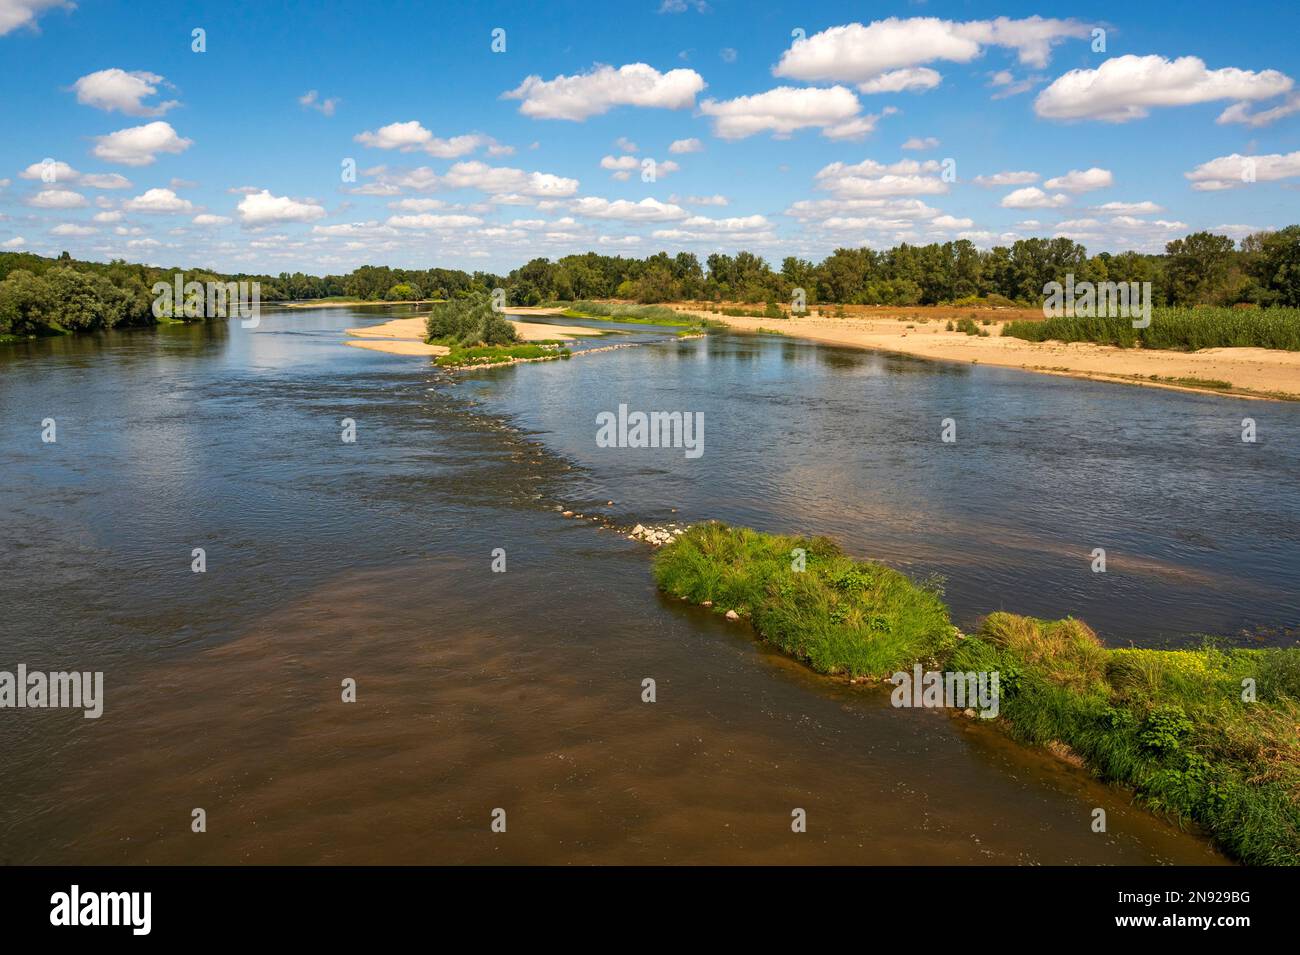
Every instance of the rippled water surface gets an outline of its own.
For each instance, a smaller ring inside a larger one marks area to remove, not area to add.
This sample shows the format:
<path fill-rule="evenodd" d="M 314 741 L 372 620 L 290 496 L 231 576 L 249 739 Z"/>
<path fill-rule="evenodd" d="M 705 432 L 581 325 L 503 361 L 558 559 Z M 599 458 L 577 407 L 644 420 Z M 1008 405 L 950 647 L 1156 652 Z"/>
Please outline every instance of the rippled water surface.
<path fill-rule="evenodd" d="M 1252 643 L 1295 644 L 1300 553 L 1300 409 L 853 352 L 759 335 L 680 341 L 640 327 L 627 340 L 656 342 L 599 354 L 450 376 L 421 360 L 343 347 L 341 329 L 392 317 L 385 311 L 327 308 L 270 313 L 256 331 L 217 324 L 42 342 L 0 350 L 2 668 L 104 670 L 108 702 L 99 721 L 66 711 L 0 710 L 0 862 L 550 862 L 1121 863 L 1221 861 L 1203 840 L 1129 807 L 1127 796 L 976 724 L 891 707 L 881 689 L 832 683 L 757 645 L 745 630 L 656 593 L 643 546 L 557 510 L 607 516 L 613 523 L 716 518 L 778 531 L 821 533 L 918 576 L 943 575 L 956 617 L 965 623 L 994 608 L 1086 618 L 1110 643 L 1182 643 L 1209 632 Z M 633 409 L 703 411 L 706 453 L 597 448 L 595 415 L 623 403 Z M 1091 833 L 1091 810 L 1108 808 L 1109 833 Z M 1245 415 L 1258 420 L 1259 443 L 1240 442 Z M 794 807 L 808 810 L 809 832 L 789 832 Z M 642 678 L 657 680 L 658 703 L 640 702 Z M 1093 548 L 1107 549 L 1108 573 L 1090 572 Z M 358 703 L 339 702 L 343 679 L 357 680 Z M 41 420 L 57 420 L 57 444 L 40 442 Z M 208 832 L 190 832 L 192 808 L 207 810 Z M 507 834 L 487 828 L 496 807 L 508 811 Z M 507 550 L 507 573 L 489 572 L 495 547 Z M 207 573 L 190 573 L 194 547 L 206 549 Z M 939 441 L 943 418 L 956 420 L 957 443 Z M 356 444 L 340 441 L 341 419 L 356 421 Z"/>

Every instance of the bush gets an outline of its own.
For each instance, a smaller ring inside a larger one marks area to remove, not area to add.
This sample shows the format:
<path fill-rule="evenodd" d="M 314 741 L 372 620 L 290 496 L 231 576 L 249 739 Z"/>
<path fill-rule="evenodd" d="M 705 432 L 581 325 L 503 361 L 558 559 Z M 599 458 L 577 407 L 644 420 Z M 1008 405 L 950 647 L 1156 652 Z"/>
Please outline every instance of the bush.
<path fill-rule="evenodd" d="M 513 324 L 492 309 L 489 297 L 485 294 L 476 294 L 433 305 L 426 322 L 427 342 L 434 344 L 442 344 L 457 348 L 467 348 L 482 345 L 510 345 L 518 342 L 518 334 Z"/>
<path fill-rule="evenodd" d="M 965 317 L 958 320 L 954 329 L 963 332 L 968 335 L 982 337 L 989 337 L 990 333 L 978 326 L 972 318 Z M 954 330 L 952 323 L 949 321 L 949 330 Z"/>

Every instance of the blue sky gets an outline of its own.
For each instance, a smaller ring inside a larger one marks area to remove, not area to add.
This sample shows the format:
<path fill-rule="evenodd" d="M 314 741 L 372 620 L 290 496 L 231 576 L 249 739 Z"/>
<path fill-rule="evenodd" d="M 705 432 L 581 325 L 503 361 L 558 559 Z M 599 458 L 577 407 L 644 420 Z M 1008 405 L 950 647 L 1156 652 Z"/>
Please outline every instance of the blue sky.
<path fill-rule="evenodd" d="M 227 270 L 341 272 L 362 264 L 507 270 L 531 258 L 595 249 L 613 254 L 750 249 L 777 263 L 787 253 L 818 259 L 837 247 L 970 238 L 983 248 L 1033 235 L 1069 235 L 1095 250 L 1160 249 L 1167 240 L 1201 228 L 1243 233 L 1300 221 L 1300 6 L 1271 3 L 790 3 L 660 0 L 605 4 L 195 3 L 0 0 L 0 248 Z M 206 30 L 206 52 L 192 51 L 193 29 Z M 496 29 L 504 30 L 505 52 L 491 49 Z"/>

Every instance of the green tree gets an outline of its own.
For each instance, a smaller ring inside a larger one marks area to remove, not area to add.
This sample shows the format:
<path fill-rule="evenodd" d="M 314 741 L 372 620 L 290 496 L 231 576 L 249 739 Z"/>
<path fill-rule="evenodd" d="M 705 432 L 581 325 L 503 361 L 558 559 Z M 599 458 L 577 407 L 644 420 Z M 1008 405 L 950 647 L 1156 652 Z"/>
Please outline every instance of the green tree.
<path fill-rule="evenodd" d="M 1226 296 L 1230 271 L 1233 265 L 1235 244 L 1231 238 L 1207 232 L 1198 232 L 1166 244 L 1167 261 L 1165 270 L 1169 296 L 1174 304 L 1219 304 Z"/>
<path fill-rule="evenodd" d="M 49 283 L 29 271 L 20 269 L 9 273 L 7 278 L 0 284 L 0 334 L 32 335 L 47 333 L 55 322 L 55 297 Z"/>
<path fill-rule="evenodd" d="M 386 299 L 392 301 L 410 301 L 420 299 L 420 292 L 410 284 L 404 282 L 393 285 L 386 294 Z"/>
<path fill-rule="evenodd" d="M 682 298 L 681 285 L 673 276 L 670 270 L 660 263 L 645 270 L 633 284 L 635 297 L 638 302 L 649 304 L 675 300 Z"/>
<path fill-rule="evenodd" d="M 1247 270 L 1259 288 L 1261 304 L 1275 304 L 1295 307 L 1300 306 L 1300 225 L 1292 225 L 1275 232 L 1257 233 L 1246 238 L 1241 245 Z"/>

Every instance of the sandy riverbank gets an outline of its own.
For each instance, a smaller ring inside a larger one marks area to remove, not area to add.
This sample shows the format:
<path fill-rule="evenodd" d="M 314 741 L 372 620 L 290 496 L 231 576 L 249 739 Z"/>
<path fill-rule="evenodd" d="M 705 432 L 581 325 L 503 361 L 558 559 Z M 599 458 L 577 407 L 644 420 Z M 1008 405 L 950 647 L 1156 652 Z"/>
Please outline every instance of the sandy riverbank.
<path fill-rule="evenodd" d="M 1300 353 L 1256 348 L 1223 348 L 1189 352 L 1119 348 L 1088 343 L 1034 342 L 1002 336 L 1000 323 L 980 327 L 989 332 L 988 338 L 946 330 L 946 318 L 933 318 L 925 323 L 913 317 L 810 317 L 781 319 L 722 316 L 681 307 L 683 313 L 722 321 L 741 331 L 773 330 L 823 343 L 894 352 L 932 359 L 976 363 L 1123 383 L 1251 398 L 1300 398 Z M 1197 386 L 1197 382 L 1226 382 L 1231 388 Z"/>
<path fill-rule="evenodd" d="M 425 344 L 424 340 L 426 327 L 424 316 L 391 320 L 377 325 L 345 329 L 346 334 L 355 338 L 345 343 L 350 346 L 393 354 L 410 355 L 441 356 L 450 353 L 446 346 Z M 577 336 L 601 336 L 603 331 L 583 327 L 555 325 L 509 319 L 515 326 L 521 341 L 526 342 L 549 340 L 570 340 Z M 533 314 L 554 314 L 560 310 L 535 309 L 526 311 Z"/>

